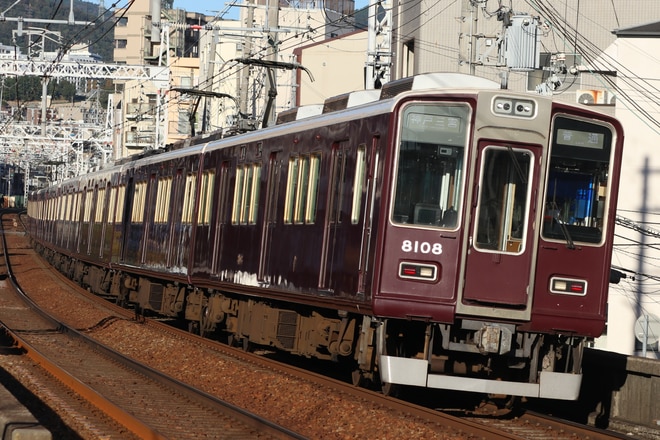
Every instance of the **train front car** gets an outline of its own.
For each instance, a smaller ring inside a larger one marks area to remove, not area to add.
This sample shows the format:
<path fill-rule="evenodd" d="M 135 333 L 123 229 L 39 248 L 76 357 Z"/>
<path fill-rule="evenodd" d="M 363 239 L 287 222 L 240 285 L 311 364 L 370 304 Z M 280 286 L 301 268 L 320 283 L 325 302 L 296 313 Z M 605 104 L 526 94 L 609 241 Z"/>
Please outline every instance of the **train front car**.
<path fill-rule="evenodd" d="M 497 394 L 573 400 L 579 397 L 582 349 L 589 338 L 600 336 L 604 329 L 618 178 L 624 136 L 617 120 L 582 108 L 556 103 L 547 98 L 498 90 L 483 91 L 401 96 L 395 112 L 397 124 L 383 178 L 382 234 L 378 237 L 372 303 L 377 320 L 371 324 L 376 336 L 378 370 L 385 389 L 396 384 Z M 370 360 L 366 356 L 359 359 L 360 367 L 367 372 Z"/>

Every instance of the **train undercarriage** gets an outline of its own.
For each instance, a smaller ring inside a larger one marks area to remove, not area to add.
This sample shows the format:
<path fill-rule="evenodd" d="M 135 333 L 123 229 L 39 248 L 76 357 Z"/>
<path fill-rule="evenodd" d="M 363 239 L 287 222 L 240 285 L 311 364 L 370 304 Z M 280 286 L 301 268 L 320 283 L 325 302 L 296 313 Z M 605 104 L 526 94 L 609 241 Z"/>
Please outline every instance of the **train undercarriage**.
<path fill-rule="evenodd" d="M 185 284 L 151 278 L 146 276 L 111 270 L 71 258 L 40 246 L 35 247 L 55 267 L 74 281 L 98 295 L 114 300 L 117 304 L 134 306 L 137 317 L 151 314 L 185 321 L 190 331 L 246 348 L 258 346 L 268 347 L 300 356 L 351 364 L 354 385 L 379 387 L 385 394 L 395 394 L 401 385 L 468 391 L 490 394 L 554 398 L 573 400 L 578 398 L 581 381 L 581 366 L 584 338 L 545 334 L 518 332 L 514 324 L 495 323 L 471 319 L 459 319 L 453 324 L 428 323 L 420 321 L 384 319 L 329 309 L 319 309 L 214 290 L 195 288 Z"/>

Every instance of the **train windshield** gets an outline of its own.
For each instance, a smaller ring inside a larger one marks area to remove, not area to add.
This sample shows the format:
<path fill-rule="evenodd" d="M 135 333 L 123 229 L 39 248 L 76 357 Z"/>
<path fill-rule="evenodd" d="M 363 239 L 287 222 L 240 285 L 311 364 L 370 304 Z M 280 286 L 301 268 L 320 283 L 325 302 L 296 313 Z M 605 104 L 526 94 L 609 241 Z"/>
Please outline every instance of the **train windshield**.
<path fill-rule="evenodd" d="M 436 103 L 428 104 L 415 103 L 407 106 L 403 109 L 401 121 L 401 134 L 395 180 L 395 195 L 392 213 L 392 222 L 400 224 L 411 224 L 452 229 L 456 227 L 463 188 L 464 159 L 469 123 L 470 107 L 447 103 L 440 104 Z"/>
<path fill-rule="evenodd" d="M 608 127 L 566 117 L 560 116 L 555 119 L 553 127 L 553 138 L 548 179 L 546 184 L 545 205 L 542 234 L 545 238 L 566 241 L 570 248 L 574 242 L 601 243 L 603 238 L 604 217 L 609 196 L 608 181 L 611 158 L 612 131 Z"/>

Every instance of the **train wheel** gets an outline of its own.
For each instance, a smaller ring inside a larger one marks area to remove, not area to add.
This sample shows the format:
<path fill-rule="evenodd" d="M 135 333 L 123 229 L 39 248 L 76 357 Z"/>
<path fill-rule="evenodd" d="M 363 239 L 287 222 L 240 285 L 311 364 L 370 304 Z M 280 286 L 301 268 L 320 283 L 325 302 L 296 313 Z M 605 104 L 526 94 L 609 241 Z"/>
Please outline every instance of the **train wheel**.
<path fill-rule="evenodd" d="M 189 321 L 188 324 L 188 332 L 191 333 L 195 334 L 199 334 L 199 322 L 197 321 Z"/>
<path fill-rule="evenodd" d="M 242 349 L 247 352 L 252 352 L 254 348 L 253 344 L 250 342 L 248 337 L 242 337 L 240 341 L 241 343 Z"/>
<path fill-rule="evenodd" d="M 206 337 L 210 333 L 210 329 L 209 310 L 208 306 L 204 306 L 202 309 L 199 323 L 198 328 L 199 326 L 199 335 L 202 337 Z"/>
<path fill-rule="evenodd" d="M 367 380 L 364 375 L 363 371 L 359 369 L 357 369 L 352 372 L 352 384 L 357 387 L 365 387 Z"/>

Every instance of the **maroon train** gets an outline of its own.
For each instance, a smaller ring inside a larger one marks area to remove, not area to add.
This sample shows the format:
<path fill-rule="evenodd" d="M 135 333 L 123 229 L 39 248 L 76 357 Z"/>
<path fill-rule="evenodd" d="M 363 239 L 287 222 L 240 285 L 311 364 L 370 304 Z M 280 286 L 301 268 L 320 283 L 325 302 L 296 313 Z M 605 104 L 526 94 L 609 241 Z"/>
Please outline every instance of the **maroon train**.
<path fill-rule="evenodd" d="M 325 105 L 304 107 L 281 113 L 276 126 L 224 139 L 194 139 L 185 145 L 75 178 L 29 195 L 29 230 L 37 248 L 64 272 L 96 293 L 132 303 L 140 311 L 184 319 L 194 331 L 240 343 L 269 346 L 304 356 L 353 363 L 355 383 L 368 379 L 381 383 L 386 393 L 398 384 L 540 398 L 576 399 L 580 392 L 582 347 L 604 331 L 617 191 L 623 143 L 622 127 L 612 117 L 540 96 L 510 92 L 487 80 L 459 74 L 428 74 L 390 82 L 382 90 L 357 92 L 326 100 Z"/>

